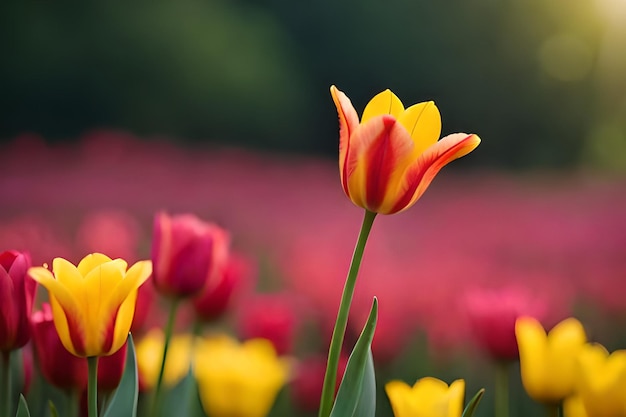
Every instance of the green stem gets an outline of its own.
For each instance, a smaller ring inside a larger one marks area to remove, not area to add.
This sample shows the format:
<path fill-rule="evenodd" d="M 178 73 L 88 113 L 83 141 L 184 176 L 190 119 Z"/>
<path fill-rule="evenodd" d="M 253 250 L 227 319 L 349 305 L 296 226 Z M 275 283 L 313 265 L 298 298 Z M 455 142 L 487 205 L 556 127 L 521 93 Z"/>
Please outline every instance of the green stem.
<path fill-rule="evenodd" d="M 66 391 L 67 405 L 66 409 L 69 417 L 78 417 L 79 415 L 80 397 L 80 393 L 78 389 L 74 389 Z"/>
<path fill-rule="evenodd" d="M 88 417 L 98 417 L 97 385 L 97 380 L 98 356 L 92 356 L 87 358 L 88 366 Z"/>
<path fill-rule="evenodd" d="M 11 374 L 10 363 L 11 351 L 2 352 L 2 362 L 0 365 L 0 417 L 10 417 L 11 407 Z"/>
<path fill-rule="evenodd" d="M 165 337 L 161 365 L 159 375 L 155 389 L 152 408 L 151 416 L 156 416 L 160 405 L 161 397 L 161 393 L 165 369 L 166 360 L 169 346 L 173 331 L 176 314 L 179 304 L 179 299 L 173 299 L 171 303 L 165 330 Z"/>
<path fill-rule="evenodd" d="M 339 358 L 344 337 L 351 304 L 354 292 L 357 277 L 367 240 L 377 213 L 366 210 L 356 245 L 354 251 L 351 263 L 344 287 L 330 345 L 326 370 L 320 402 L 320 407 L 318 417 L 328 417 L 332 409 L 335 391 Z"/>
<path fill-rule="evenodd" d="M 508 417 L 509 413 L 509 363 L 504 361 L 500 361 L 496 364 L 495 377 L 495 417 Z"/>

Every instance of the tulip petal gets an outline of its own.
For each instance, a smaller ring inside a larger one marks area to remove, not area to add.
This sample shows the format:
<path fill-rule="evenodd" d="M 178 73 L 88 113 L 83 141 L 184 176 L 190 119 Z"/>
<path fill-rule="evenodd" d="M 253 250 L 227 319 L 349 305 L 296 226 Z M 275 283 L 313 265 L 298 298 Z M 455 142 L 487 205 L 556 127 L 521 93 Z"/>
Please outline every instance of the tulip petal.
<path fill-rule="evenodd" d="M 14 285 L 10 276 L 1 264 L 0 266 L 0 352 L 12 346 L 16 335 L 17 329 L 15 325 L 18 320 L 18 309 L 16 305 Z"/>
<path fill-rule="evenodd" d="M 384 213 L 389 214 L 400 212 L 410 207 L 421 197 L 437 174 L 446 164 L 467 154 L 477 147 L 480 143 L 480 139 L 477 135 L 458 133 L 456 134 L 448 135 L 426 150 L 414 163 L 409 166 L 403 176 L 403 182 L 401 183 L 396 195 L 400 196 L 396 201 L 395 205 L 391 209 L 387 209 Z"/>
<path fill-rule="evenodd" d="M 80 273 L 76 266 L 70 262 L 62 258 L 53 258 L 52 269 L 56 278 L 56 280 L 69 288 L 76 288 L 78 289 L 83 287 L 83 279 L 84 275 Z"/>
<path fill-rule="evenodd" d="M 112 354 L 118 351 L 124 344 L 128 336 L 134 315 L 138 291 L 137 290 L 133 290 L 122 303 L 118 310 L 112 316 L 112 320 L 109 326 L 104 330 L 112 337 L 109 349 L 106 354 Z"/>
<path fill-rule="evenodd" d="M 348 180 L 349 196 L 355 204 L 366 208 L 371 211 L 379 212 L 380 207 L 391 189 L 397 188 L 396 184 L 405 168 L 409 157 L 412 153 L 414 144 L 408 135 L 405 129 L 398 125 L 394 117 L 384 115 L 373 119 L 367 123 L 361 124 L 353 134 L 351 151 L 348 157 Z"/>
<path fill-rule="evenodd" d="M 391 404 L 394 417 L 402 417 L 412 415 L 411 410 L 408 406 L 407 401 L 411 396 L 411 387 L 403 381 L 397 380 L 392 380 L 385 385 L 385 390 Z"/>
<path fill-rule="evenodd" d="M 449 412 L 448 416 L 452 417 L 461 416 L 463 411 L 463 406 L 465 394 L 465 381 L 461 379 L 452 382 L 448 388 L 449 408 Z"/>
<path fill-rule="evenodd" d="M 357 113 L 348 97 L 344 93 L 340 91 L 333 85 L 330 90 L 331 91 L 331 95 L 336 106 L 339 117 L 340 129 L 339 154 L 339 164 L 342 187 L 343 187 L 345 193 L 348 194 L 347 181 L 347 176 L 345 173 L 345 163 L 350 144 L 350 137 L 352 133 L 359 125 L 359 119 Z"/>
<path fill-rule="evenodd" d="M 401 115 L 404 110 L 404 107 L 400 99 L 392 92 L 388 89 L 387 89 L 373 97 L 366 106 L 361 117 L 361 124 L 365 123 L 376 116 L 385 115 L 390 115 L 397 119 Z"/>
<path fill-rule="evenodd" d="M 101 264 L 112 261 L 112 259 L 105 255 L 100 253 L 93 253 L 84 257 L 79 263 L 77 267 L 76 267 L 83 277 L 84 277 L 91 271 Z"/>
<path fill-rule="evenodd" d="M 38 282 L 48 290 L 50 298 L 50 303 L 52 307 L 55 326 L 62 342 L 66 349 L 77 356 L 84 356 L 85 352 L 85 327 L 84 317 L 75 298 L 61 282 L 57 281 L 48 269 L 41 267 L 34 267 L 29 269 L 29 273 L 34 280 Z"/>
<path fill-rule="evenodd" d="M 441 118 L 439 110 L 433 101 L 414 104 L 401 113 L 398 118 L 398 122 L 406 128 L 416 145 L 414 151 L 417 157 L 429 147 L 435 144 L 439 139 L 441 132 Z"/>

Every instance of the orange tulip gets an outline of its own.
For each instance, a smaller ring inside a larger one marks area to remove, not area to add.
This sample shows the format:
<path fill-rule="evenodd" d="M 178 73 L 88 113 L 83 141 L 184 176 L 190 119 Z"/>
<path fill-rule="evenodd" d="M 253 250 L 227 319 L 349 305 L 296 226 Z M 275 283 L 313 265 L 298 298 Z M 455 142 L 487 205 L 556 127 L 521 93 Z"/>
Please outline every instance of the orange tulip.
<path fill-rule="evenodd" d="M 369 101 L 360 120 L 348 97 L 332 85 L 331 94 L 339 114 L 340 130 L 339 162 L 342 187 L 353 203 L 370 211 L 383 214 L 393 214 L 410 208 L 422 195 L 441 168 L 450 162 L 469 153 L 479 145 L 481 139 L 475 134 L 454 133 L 438 140 L 441 132 L 441 121 L 439 111 L 432 101 L 416 104 L 405 109 L 399 98 L 389 90 L 383 91 Z"/>

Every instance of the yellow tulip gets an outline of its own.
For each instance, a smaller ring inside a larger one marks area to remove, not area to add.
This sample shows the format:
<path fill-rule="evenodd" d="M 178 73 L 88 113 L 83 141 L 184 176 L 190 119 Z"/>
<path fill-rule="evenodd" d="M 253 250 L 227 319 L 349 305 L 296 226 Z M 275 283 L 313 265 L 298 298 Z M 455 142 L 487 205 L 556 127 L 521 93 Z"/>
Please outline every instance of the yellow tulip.
<path fill-rule="evenodd" d="M 480 139 L 477 135 L 460 133 L 451 134 L 439 140 L 441 121 L 439 110 L 432 101 L 415 104 L 405 109 L 399 98 L 389 90 L 383 91 L 369 101 L 360 120 L 348 97 L 332 85 L 331 94 L 339 115 L 340 130 L 339 165 L 343 190 L 355 205 L 376 213 L 391 214 L 406 210 L 418 200 L 442 167 L 452 161 L 469 153 L 479 145 Z"/>
<path fill-rule="evenodd" d="M 626 417 L 626 350 L 617 350 L 609 355 L 606 349 L 598 344 L 587 344 L 583 349 L 578 359 L 580 373 L 577 387 L 579 395 L 586 410 L 588 417 Z"/>
<path fill-rule="evenodd" d="M 212 417 L 265 417 L 271 409 L 278 393 L 288 379 L 289 365 L 287 361 L 278 357 L 271 343 L 264 339 L 251 339 L 241 344 L 226 336 L 203 339 L 198 342 L 194 362 L 194 372 L 197 379 L 200 397 L 205 412 Z"/>
<path fill-rule="evenodd" d="M 521 374 L 523 384 L 526 391 L 531 398 L 538 402 L 549 405 L 558 405 L 567 397 L 573 394 L 576 380 L 577 357 L 586 342 L 586 335 L 582 324 L 574 318 L 569 318 L 559 323 L 547 334 L 543 327 L 535 318 L 523 317 L 516 321 L 516 335 L 519 349 Z"/>
<path fill-rule="evenodd" d="M 165 336 L 160 329 L 156 328 L 150 330 L 145 336 L 138 341 L 136 350 L 138 371 L 140 376 L 141 387 L 144 391 L 156 387 L 162 361 Z M 190 368 L 191 362 L 193 337 L 188 334 L 182 334 L 171 337 L 163 377 L 163 382 L 165 386 L 172 387 L 182 380 L 188 373 Z"/>
<path fill-rule="evenodd" d="M 127 270 L 127 263 L 121 259 L 113 260 L 103 254 L 93 253 L 83 258 L 77 266 L 62 258 L 54 258 L 51 271 L 43 267 L 31 267 L 28 274 L 48 290 L 55 328 L 65 348 L 75 356 L 84 357 L 105 356 L 113 354 L 123 346 L 127 338 L 134 314 L 138 288 L 149 278 L 152 268 L 150 261 L 139 261 Z"/>
<path fill-rule="evenodd" d="M 449 386 L 444 382 L 438 379 L 430 377 L 425 377 L 417 381 L 412 387 L 404 382 L 397 380 L 388 382 L 385 386 L 386 392 L 391 404 L 393 411 L 395 417 L 460 417 L 462 413 L 465 391 L 465 382 L 461 379 L 455 381 Z"/>
<path fill-rule="evenodd" d="M 563 417 L 590 417 L 587 413 L 581 398 L 577 395 L 573 395 L 566 398 L 563 403 Z"/>

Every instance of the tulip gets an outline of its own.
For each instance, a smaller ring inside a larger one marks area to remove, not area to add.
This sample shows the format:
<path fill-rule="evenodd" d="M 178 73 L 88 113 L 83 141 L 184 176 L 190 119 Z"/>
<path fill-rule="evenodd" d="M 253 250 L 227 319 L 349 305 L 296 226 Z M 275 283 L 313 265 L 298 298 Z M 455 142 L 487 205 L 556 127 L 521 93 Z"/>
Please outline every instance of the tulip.
<path fill-rule="evenodd" d="M 166 296 L 174 298 L 184 298 L 198 295 L 203 289 L 213 274 L 217 272 L 228 255 L 229 238 L 227 232 L 213 224 L 206 223 L 192 215 L 181 215 L 171 217 L 163 212 L 155 217 L 151 256 L 154 267 L 154 285 L 158 292 Z"/>
<path fill-rule="evenodd" d="M 579 370 L 579 380 L 577 386 L 577 392 L 589 417 L 626 417 L 626 350 L 617 350 L 609 354 L 605 348 L 598 344 L 587 344 L 583 348 L 578 358 Z"/>
<path fill-rule="evenodd" d="M 127 263 L 121 259 L 112 260 L 103 254 L 93 253 L 83 258 L 77 266 L 62 258 L 54 258 L 52 272 L 42 267 L 33 267 L 28 270 L 31 276 L 48 290 L 55 327 L 64 346 L 71 353 L 80 357 L 92 357 L 112 355 L 124 345 L 133 319 L 138 288 L 151 274 L 151 261 L 139 261 L 127 270 Z"/>
<path fill-rule="evenodd" d="M 193 305 L 196 316 L 200 321 L 209 322 L 217 320 L 227 312 L 233 301 L 236 292 L 251 273 L 251 268 L 248 261 L 238 256 L 234 256 L 231 254 L 214 276 L 217 277 L 206 286 L 200 295 L 193 300 Z"/>
<path fill-rule="evenodd" d="M 79 358 L 68 351 L 64 346 L 55 329 L 51 307 L 48 303 L 44 303 L 41 310 L 34 313 L 32 317 L 32 330 L 36 363 L 41 373 L 48 383 L 65 391 L 82 391 L 87 385 L 87 368 L 86 363 L 83 358 Z"/>
<path fill-rule="evenodd" d="M 153 328 L 142 338 L 138 341 L 136 349 L 140 388 L 144 391 L 153 389 L 157 383 L 162 362 L 164 339 L 164 334 L 159 328 Z M 163 383 L 168 387 L 173 387 L 179 382 L 188 374 L 191 362 L 192 348 L 192 336 L 187 334 L 175 335 L 171 338 L 169 353 L 165 365 L 163 377 Z"/>
<path fill-rule="evenodd" d="M 541 319 L 546 315 L 548 304 L 519 289 L 508 288 L 498 290 L 475 290 L 467 293 L 464 300 L 467 314 L 474 336 L 484 350 L 494 359 L 500 361 L 518 360 L 519 355 L 515 331 L 515 324 L 518 317 L 529 316 Z"/>
<path fill-rule="evenodd" d="M 261 338 L 269 340 L 274 346 L 278 354 L 286 354 L 292 351 L 295 338 L 297 323 L 297 318 L 295 308 L 292 297 L 286 294 L 259 294 L 243 303 L 240 313 L 238 324 L 239 335 L 244 339 L 248 339 Z"/>
<path fill-rule="evenodd" d="M 15 251 L 0 252 L 0 353 L 5 353 L 23 347 L 30 340 L 30 323 L 31 311 L 36 289 L 36 282 L 29 278 L 27 272 L 32 263 L 28 254 Z"/>
<path fill-rule="evenodd" d="M 539 321 L 530 317 L 520 317 L 516 323 L 516 334 L 519 350 L 522 382 L 527 393 L 534 400 L 549 406 L 559 406 L 565 398 L 574 393 L 577 371 L 576 361 L 586 342 L 585 330 L 580 322 L 572 317 L 560 322 L 547 334 Z"/>
<path fill-rule="evenodd" d="M 241 344 L 226 336 L 200 340 L 195 353 L 194 368 L 201 402 L 206 414 L 215 417 L 264 417 L 268 415 L 278 393 L 288 379 L 289 365 L 285 360 L 278 357 L 271 343 L 263 339 L 252 339 Z"/>
<path fill-rule="evenodd" d="M 415 104 L 405 109 L 399 98 L 389 90 L 383 91 L 369 101 L 360 120 L 349 98 L 332 85 L 331 94 L 339 115 L 340 129 L 339 164 L 342 187 L 345 193 L 355 205 L 375 213 L 392 214 L 408 209 L 420 198 L 441 168 L 450 162 L 469 153 L 479 145 L 480 139 L 477 135 L 460 133 L 448 135 L 440 140 L 441 122 L 439 111 L 432 101 Z"/>
<path fill-rule="evenodd" d="M 462 413 L 465 393 L 465 382 L 461 379 L 455 381 L 449 386 L 444 382 L 438 379 L 430 377 L 425 377 L 417 381 L 412 387 L 404 382 L 397 380 L 388 382 L 385 386 L 385 390 L 392 406 L 393 413 L 395 417 L 460 417 Z"/>

